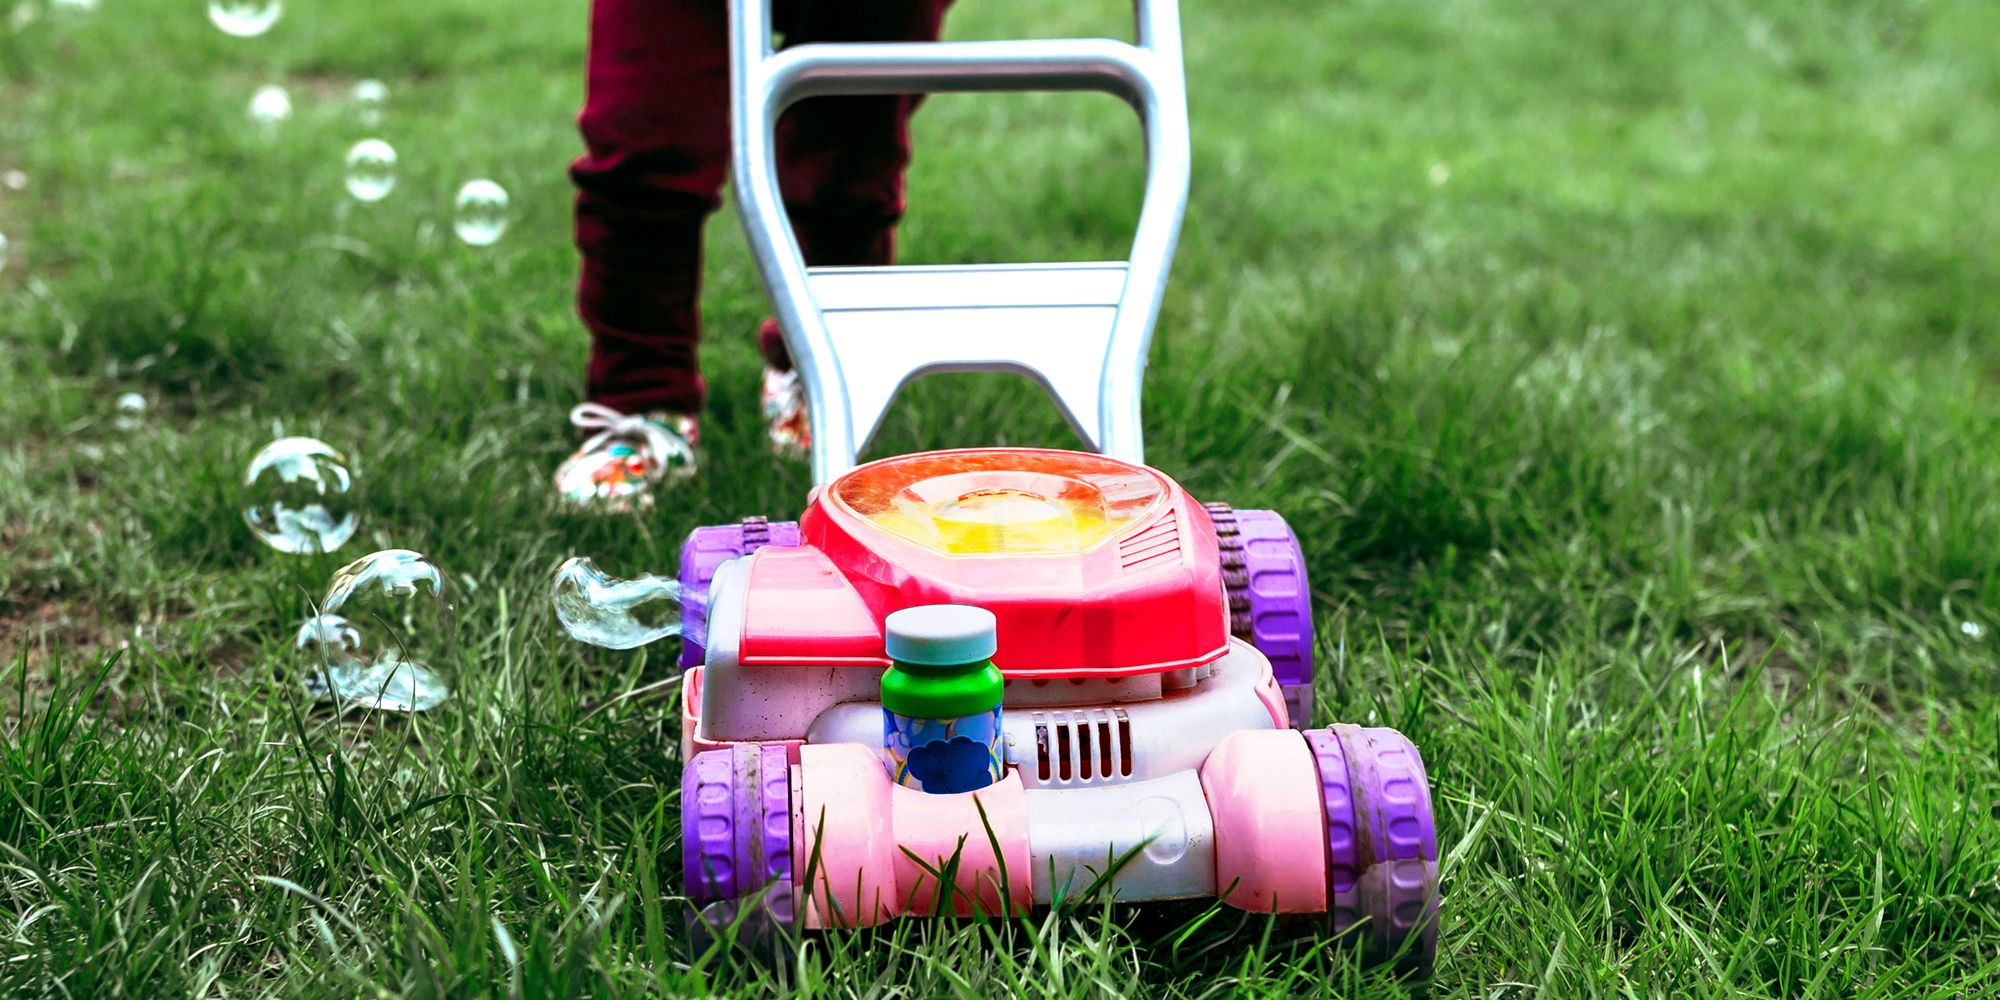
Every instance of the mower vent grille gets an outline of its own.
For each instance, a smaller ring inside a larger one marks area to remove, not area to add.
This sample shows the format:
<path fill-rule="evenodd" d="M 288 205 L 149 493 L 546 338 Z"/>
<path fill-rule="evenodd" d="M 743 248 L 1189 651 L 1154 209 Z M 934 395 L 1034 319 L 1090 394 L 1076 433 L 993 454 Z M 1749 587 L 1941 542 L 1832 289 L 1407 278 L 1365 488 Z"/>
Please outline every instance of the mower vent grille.
<path fill-rule="evenodd" d="M 1171 508 L 1160 522 L 1120 542 L 1121 566 L 1128 571 L 1178 556 L 1181 550 L 1181 542 L 1176 513 Z"/>
<path fill-rule="evenodd" d="M 1084 784 L 1131 776 L 1134 771 L 1130 716 L 1122 709 L 1083 709 L 1072 711 L 1046 711 L 1033 713 L 1035 732 L 1036 774 L 1040 785 Z"/>

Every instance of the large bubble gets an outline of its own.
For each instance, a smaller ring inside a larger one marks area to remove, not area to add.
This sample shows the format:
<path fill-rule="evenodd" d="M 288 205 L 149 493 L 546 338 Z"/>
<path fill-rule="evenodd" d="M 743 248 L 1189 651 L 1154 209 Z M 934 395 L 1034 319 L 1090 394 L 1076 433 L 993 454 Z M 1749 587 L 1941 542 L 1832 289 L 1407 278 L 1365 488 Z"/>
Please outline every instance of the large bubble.
<path fill-rule="evenodd" d="M 624 581 L 601 572 L 587 557 L 573 557 L 561 565 L 552 584 L 552 597 L 559 620 L 571 637 L 588 644 L 615 649 L 632 649 L 682 632 L 682 590 L 678 582 L 652 575 Z"/>
<path fill-rule="evenodd" d="M 358 524 L 350 495 L 352 478 L 343 455 L 325 443 L 309 437 L 284 437 L 265 446 L 253 458 L 244 476 L 243 518 L 258 539 L 280 551 L 293 554 L 332 552 L 348 541 Z"/>
<path fill-rule="evenodd" d="M 370 553 L 337 571 L 317 615 L 302 629 L 296 645 L 319 655 L 323 668 L 322 683 L 329 694 L 362 706 L 393 711 L 425 711 L 447 699 L 454 665 L 459 661 L 454 610 L 443 574 L 426 557 L 405 548 Z"/>
<path fill-rule="evenodd" d="M 219 29 L 230 36 L 246 38 L 264 34 L 280 19 L 283 9 L 281 0 L 210 0 L 207 7 L 209 19 Z"/>
<path fill-rule="evenodd" d="M 395 185 L 396 151 L 386 142 L 379 139 L 367 139 L 356 144 L 348 153 L 346 159 L 347 172 L 345 182 L 348 192 L 356 199 L 365 202 L 378 202 L 391 193 Z"/>
<path fill-rule="evenodd" d="M 454 231 L 461 240 L 471 246 L 482 247 L 492 245 L 502 236 L 507 226 L 509 200 L 506 191 L 493 181 L 482 178 L 465 183 L 458 191 L 455 204 Z"/>

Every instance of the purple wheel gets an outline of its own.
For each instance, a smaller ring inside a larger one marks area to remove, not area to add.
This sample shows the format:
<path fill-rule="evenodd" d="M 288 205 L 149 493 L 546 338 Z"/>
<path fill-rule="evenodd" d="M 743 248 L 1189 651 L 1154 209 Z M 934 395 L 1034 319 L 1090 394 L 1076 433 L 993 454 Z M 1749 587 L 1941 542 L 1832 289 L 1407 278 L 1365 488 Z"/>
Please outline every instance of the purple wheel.
<path fill-rule="evenodd" d="M 1230 607 L 1232 634 L 1251 643 L 1268 658 L 1287 704 L 1293 727 L 1302 730 L 1311 722 L 1314 683 L 1311 602 L 1303 553 L 1293 532 L 1281 516 L 1269 510 L 1236 510 L 1223 503 L 1206 504 L 1217 531 Z"/>
<path fill-rule="evenodd" d="M 682 786 L 683 859 L 687 893 L 697 909 L 689 923 L 696 951 L 704 950 L 729 928 L 735 928 L 735 940 L 758 952 L 794 925 L 789 764 L 784 746 L 739 745 L 697 754 L 684 771 Z"/>
<path fill-rule="evenodd" d="M 795 546 L 800 543 L 797 522 L 769 522 L 760 517 L 747 517 L 737 524 L 699 527 L 691 533 L 680 550 L 678 579 L 683 589 L 683 633 L 679 665 L 684 669 L 704 663 L 709 585 L 716 571 L 724 562 L 747 554 L 765 545 Z"/>
<path fill-rule="evenodd" d="M 1329 841 L 1329 899 L 1334 933 L 1344 932 L 1365 917 L 1362 932 L 1374 960 L 1393 961 L 1410 970 L 1427 974 L 1435 955 L 1439 876 L 1434 818 L 1427 778 L 1420 755 L 1408 739 L 1393 729 L 1338 725 L 1329 730 L 1311 730 L 1306 735 L 1320 770 Z M 1345 765 L 1345 784 L 1340 779 L 1341 764 Z"/>

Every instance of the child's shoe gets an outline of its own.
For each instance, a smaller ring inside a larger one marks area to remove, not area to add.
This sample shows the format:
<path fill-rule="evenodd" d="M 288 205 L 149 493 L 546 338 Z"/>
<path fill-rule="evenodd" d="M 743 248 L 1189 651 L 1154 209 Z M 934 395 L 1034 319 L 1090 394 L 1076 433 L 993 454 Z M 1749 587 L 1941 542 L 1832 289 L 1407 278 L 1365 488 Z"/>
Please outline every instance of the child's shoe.
<path fill-rule="evenodd" d="M 774 448 L 782 454 L 806 454 L 811 450 L 811 429 L 804 383 L 796 370 L 781 371 L 766 365 L 762 383 L 762 403 L 770 440 Z"/>
<path fill-rule="evenodd" d="M 575 510 L 614 514 L 652 506 L 651 486 L 662 480 L 682 481 L 695 475 L 699 426 L 694 416 L 661 412 L 630 416 L 596 403 L 583 403 L 571 410 L 570 420 L 578 429 L 595 432 L 556 470 L 554 481 L 559 501 Z"/>

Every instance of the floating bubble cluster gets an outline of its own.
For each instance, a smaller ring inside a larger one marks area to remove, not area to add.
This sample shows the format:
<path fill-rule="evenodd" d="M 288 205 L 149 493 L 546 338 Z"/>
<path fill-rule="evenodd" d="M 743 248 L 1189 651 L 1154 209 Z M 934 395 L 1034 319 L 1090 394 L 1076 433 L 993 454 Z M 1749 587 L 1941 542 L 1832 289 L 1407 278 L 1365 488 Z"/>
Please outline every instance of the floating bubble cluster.
<path fill-rule="evenodd" d="M 209 0 L 207 10 L 210 21 L 225 34 L 241 38 L 255 37 L 266 33 L 281 17 L 283 9 L 280 0 Z"/>
<path fill-rule="evenodd" d="M 364 127 L 374 128 L 381 124 L 388 95 L 388 88 L 383 82 L 373 79 L 363 79 L 354 85 L 351 95 L 355 108 L 357 118 Z"/>
<path fill-rule="evenodd" d="M 588 644 L 615 649 L 630 649 L 682 633 L 682 591 L 678 582 L 651 575 L 625 581 L 603 573 L 586 557 L 573 557 L 559 567 L 552 586 L 552 596 L 558 618 L 571 637 Z"/>
<path fill-rule="evenodd" d="M 244 477 L 243 518 L 258 539 L 280 551 L 292 554 L 309 554 L 334 551 L 349 540 L 358 526 L 350 495 L 352 480 L 343 455 L 323 442 L 309 437 L 284 437 L 264 447 L 253 458 Z"/>
<path fill-rule="evenodd" d="M 144 423 L 148 407 L 148 403 L 145 396 L 137 392 L 125 392 L 117 398 L 114 405 L 114 425 L 119 431 L 130 432 L 138 430 Z"/>
<path fill-rule="evenodd" d="M 368 708 L 412 712 L 429 710 L 450 696 L 450 666 L 457 658 L 455 615 L 443 574 L 426 557 L 407 549 L 390 549 L 369 554 L 337 570 L 317 616 L 304 623 L 294 646 L 319 663 L 320 674 L 306 678 L 308 691 L 320 691 Z"/>
<path fill-rule="evenodd" d="M 345 183 L 348 191 L 357 200 L 370 203 L 379 201 L 391 193 L 395 185 L 396 152 L 389 144 L 379 139 L 367 139 L 356 144 L 348 153 L 346 159 L 347 174 Z"/>
<path fill-rule="evenodd" d="M 458 191 L 455 204 L 454 231 L 461 240 L 469 245 L 479 247 L 489 246 L 498 241 L 507 227 L 509 198 L 505 190 L 492 180 L 478 179 L 466 183 Z"/>
<path fill-rule="evenodd" d="M 287 91 L 282 87 L 275 85 L 266 85 L 258 89 L 254 94 L 248 108 L 250 119 L 261 125 L 274 125 L 291 117 L 293 107 Z"/>

